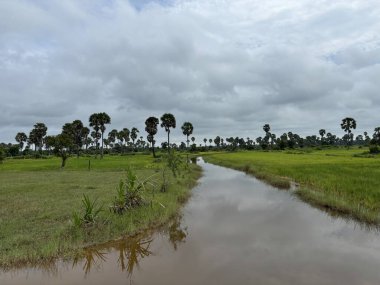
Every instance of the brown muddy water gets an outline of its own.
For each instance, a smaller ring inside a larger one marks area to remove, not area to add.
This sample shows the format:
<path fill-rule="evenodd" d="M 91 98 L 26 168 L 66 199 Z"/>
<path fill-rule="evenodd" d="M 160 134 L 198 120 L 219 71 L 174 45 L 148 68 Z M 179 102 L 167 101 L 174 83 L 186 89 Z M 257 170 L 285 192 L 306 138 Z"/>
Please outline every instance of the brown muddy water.
<path fill-rule="evenodd" d="M 43 267 L 16 269 L 6 272 L 0 272 L 0 284 L 153 284 L 319 284 L 380 284 L 380 234 L 378 230 L 369 229 L 347 220 L 333 217 L 298 200 L 288 192 L 278 190 L 240 172 L 200 162 L 205 172 L 198 187 L 193 190 L 193 196 L 184 208 L 182 217 L 172 221 L 168 226 L 160 230 L 133 238 L 105 244 L 85 251 L 83 255 L 70 262 L 58 261 Z"/>

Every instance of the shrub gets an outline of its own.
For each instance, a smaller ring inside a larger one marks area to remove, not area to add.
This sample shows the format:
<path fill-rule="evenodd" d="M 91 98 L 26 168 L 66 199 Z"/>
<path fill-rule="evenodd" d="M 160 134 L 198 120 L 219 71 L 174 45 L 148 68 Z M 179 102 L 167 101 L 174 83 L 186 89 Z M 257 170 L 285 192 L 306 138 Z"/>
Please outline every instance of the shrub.
<path fill-rule="evenodd" d="M 380 148 L 376 145 L 370 145 L 369 150 L 370 153 L 372 154 L 376 154 L 380 153 Z"/>
<path fill-rule="evenodd" d="M 144 192 L 146 192 L 148 186 L 155 188 L 157 183 L 155 182 L 154 177 L 158 174 L 154 174 L 148 177 L 144 180 L 140 180 L 136 174 L 129 168 L 127 171 L 127 177 L 125 183 L 121 180 L 117 188 L 116 187 L 117 192 L 112 206 L 110 206 L 110 210 L 116 213 L 121 214 L 126 210 L 148 204 L 144 196 Z"/>

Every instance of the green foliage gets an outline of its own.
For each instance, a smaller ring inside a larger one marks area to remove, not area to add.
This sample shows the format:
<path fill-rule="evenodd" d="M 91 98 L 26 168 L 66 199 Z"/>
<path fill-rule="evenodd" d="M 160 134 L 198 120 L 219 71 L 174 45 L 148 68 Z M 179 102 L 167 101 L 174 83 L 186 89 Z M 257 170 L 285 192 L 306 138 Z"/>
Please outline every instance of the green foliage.
<path fill-rule="evenodd" d="M 83 226 L 87 227 L 95 224 L 100 212 L 103 210 L 103 206 L 99 206 L 97 203 L 97 199 L 93 200 L 90 199 L 88 195 L 83 194 L 82 203 L 82 209 L 81 214 L 74 212 L 72 218 L 73 224 L 76 226 Z"/>
<path fill-rule="evenodd" d="M 156 188 L 157 183 L 154 179 L 156 173 L 142 180 L 136 174 L 131 168 L 127 168 L 127 177 L 125 183 L 121 179 L 118 186 L 116 189 L 117 191 L 112 207 L 111 205 L 110 209 L 114 212 L 120 214 L 129 209 L 131 209 L 145 205 L 147 202 L 146 198 L 144 198 L 144 193 L 148 192 L 147 187 Z"/>

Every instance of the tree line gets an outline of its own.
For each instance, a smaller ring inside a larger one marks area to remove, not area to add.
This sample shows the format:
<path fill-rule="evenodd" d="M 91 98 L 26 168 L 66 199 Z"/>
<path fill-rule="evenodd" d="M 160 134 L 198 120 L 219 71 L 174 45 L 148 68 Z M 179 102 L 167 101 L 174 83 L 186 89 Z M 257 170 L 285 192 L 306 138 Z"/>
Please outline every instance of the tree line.
<path fill-rule="evenodd" d="M 263 126 L 264 135 L 256 138 L 226 137 L 205 138 L 196 144 L 196 138 L 192 136 L 194 128 L 191 122 L 184 122 L 181 129 L 186 140 L 178 145 L 170 142 L 170 134 L 172 129 L 176 128 L 176 120 L 173 114 L 167 113 L 163 114 L 160 119 L 151 116 L 145 120 L 146 141 L 136 127 L 124 128 L 120 130 L 112 129 L 106 134 L 107 127 L 111 122 L 111 118 L 106 112 L 90 114 L 88 128 L 79 120 L 64 124 L 61 133 L 55 136 L 47 135 L 47 126 L 43 123 L 36 123 L 28 135 L 22 132 L 17 133 L 15 137 L 18 145 L 6 144 L 2 143 L 0 147 L 0 157 L 10 156 L 14 157 L 27 155 L 38 156 L 54 153 L 62 158 L 62 166 L 64 166 L 67 158 L 74 153 L 78 156 L 82 153 L 91 154 L 103 158 L 104 152 L 111 153 L 122 153 L 151 150 L 155 158 L 156 142 L 155 138 L 159 124 L 167 134 L 167 140 L 158 147 L 164 150 L 174 149 L 196 151 L 206 151 L 211 149 L 226 150 L 246 149 L 251 150 L 259 149 L 266 150 L 277 150 L 322 146 L 346 146 L 357 145 L 361 146 L 380 145 L 380 127 L 375 128 L 371 138 L 367 132 L 354 136 L 353 132 L 356 128 L 356 120 L 348 117 L 343 119 L 340 125 L 345 134 L 342 138 L 323 129 L 318 130 L 318 134 L 304 137 L 292 132 L 288 132 L 278 136 L 272 132 L 269 123 Z"/>
<path fill-rule="evenodd" d="M 90 114 L 87 128 L 81 120 L 75 120 L 70 123 L 65 123 L 62 127 L 61 133 L 55 136 L 47 135 L 47 126 L 43 123 L 36 123 L 28 135 L 23 132 L 16 133 L 15 139 L 18 145 L 7 144 L 0 144 L 6 151 L 7 156 L 17 157 L 18 156 L 33 155 L 38 157 L 44 154 L 49 154 L 54 153 L 62 158 L 62 166 L 63 168 L 68 157 L 74 153 L 79 157 L 80 153 L 94 154 L 97 159 L 99 154 L 102 159 L 104 155 L 104 151 L 120 153 L 138 151 L 151 148 L 155 157 L 155 136 L 158 131 L 158 126 L 161 120 L 161 126 L 167 134 L 167 141 L 160 146 L 165 149 L 172 147 L 176 148 L 176 144 L 170 144 L 170 134 L 172 129 L 176 128 L 176 120 L 173 114 L 167 113 L 163 114 L 160 119 L 153 117 L 147 118 L 145 122 L 145 130 L 147 134 L 145 142 L 143 136 L 138 137 L 140 132 L 135 126 L 130 129 L 126 128 L 119 130 L 113 129 L 106 134 L 107 125 L 111 124 L 111 118 L 106 112 Z M 188 138 L 193 132 L 193 125 L 189 122 L 184 122 L 182 126 L 182 133 Z M 1 149 L 3 158 L 6 153 Z"/>

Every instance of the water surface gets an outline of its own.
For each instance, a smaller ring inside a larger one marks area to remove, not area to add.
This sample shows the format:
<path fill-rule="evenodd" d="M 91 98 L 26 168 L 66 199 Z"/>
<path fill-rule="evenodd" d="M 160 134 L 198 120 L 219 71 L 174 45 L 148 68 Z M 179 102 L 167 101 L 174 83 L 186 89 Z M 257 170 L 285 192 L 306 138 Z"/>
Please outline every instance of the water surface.
<path fill-rule="evenodd" d="M 171 221 L 167 227 L 155 232 L 149 232 L 133 238 L 105 244 L 85 251 L 83 255 L 70 262 L 61 261 L 38 268 L 26 268 L 0 273 L 0 284 L 166 284 L 316 284 L 380 284 L 380 235 L 378 231 L 365 229 L 352 221 L 335 218 L 298 200 L 286 191 L 280 191 L 240 172 L 201 162 L 204 172 L 198 187 L 193 190 L 193 196 L 183 210 L 182 217 Z"/>

